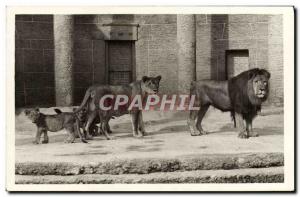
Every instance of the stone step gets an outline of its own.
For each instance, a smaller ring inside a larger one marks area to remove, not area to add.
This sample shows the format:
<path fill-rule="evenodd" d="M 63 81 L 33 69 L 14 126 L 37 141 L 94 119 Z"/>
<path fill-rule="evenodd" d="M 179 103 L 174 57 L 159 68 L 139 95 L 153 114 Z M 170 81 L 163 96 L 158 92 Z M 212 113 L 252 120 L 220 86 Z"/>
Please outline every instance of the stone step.
<path fill-rule="evenodd" d="M 121 175 L 99 174 L 94 174 L 74 175 L 66 176 L 48 175 L 42 176 L 20 175 L 16 175 L 16 184 L 103 184 L 126 183 L 196 183 L 276 183 L 280 183 L 284 182 L 284 171 L 283 167 L 273 167 L 269 168 L 260 168 L 224 170 L 206 170 L 167 172 L 159 172 L 148 174 L 125 174 Z"/>
<path fill-rule="evenodd" d="M 190 171 L 201 170 L 218 170 L 222 169 L 226 170 L 252 168 L 261 168 L 283 166 L 284 164 L 284 157 L 283 153 L 242 153 L 240 154 L 213 154 L 209 155 L 197 154 L 172 159 L 168 158 L 147 158 L 115 160 L 93 163 L 88 162 L 79 164 L 69 162 L 32 162 L 16 163 L 15 168 L 15 174 L 20 175 L 68 175 L 91 174 L 109 174 L 113 175 L 126 174 L 148 174 L 158 172 Z"/>

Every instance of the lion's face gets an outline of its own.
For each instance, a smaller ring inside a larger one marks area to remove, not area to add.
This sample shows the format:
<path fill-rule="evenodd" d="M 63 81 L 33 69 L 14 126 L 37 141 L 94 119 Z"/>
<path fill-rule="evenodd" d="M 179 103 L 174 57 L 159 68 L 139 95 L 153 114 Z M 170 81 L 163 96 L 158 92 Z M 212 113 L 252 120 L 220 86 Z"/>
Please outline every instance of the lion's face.
<path fill-rule="evenodd" d="M 256 97 L 260 99 L 266 99 L 268 95 L 269 85 L 269 79 L 267 75 L 261 74 L 263 75 L 257 75 L 253 78 L 252 82 L 253 86 L 253 90 Z"/>
<path fill-rule="evenodd" d="M 144 76 L 142 79 L 141 83 L 141 87 L 144 92 L 151 94 L 157 94 L 159 89 L 159 85 L 161 78 L 161 76 L 154 77 L 150 77 Z"/>
<path fill-rule="evenodd" d="M 38 120 L 40 116 L 40 114 L 39 109 L 34 109 L 30 110 L 26 109 L 25 111 L 25 115 L 34 123 L 36 123 Z"/>

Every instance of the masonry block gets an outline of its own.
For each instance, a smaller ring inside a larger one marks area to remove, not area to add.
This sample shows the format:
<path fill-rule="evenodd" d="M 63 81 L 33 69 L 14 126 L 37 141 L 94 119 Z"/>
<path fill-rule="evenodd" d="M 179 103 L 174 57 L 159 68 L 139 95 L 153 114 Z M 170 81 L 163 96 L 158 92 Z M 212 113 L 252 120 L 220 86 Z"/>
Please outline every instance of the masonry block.
<path fill-rule="evenodd" d="M 102 24 L 76 24 L 74 28 L 75 30 L 74 34 L 75 40 L 78 39 L 89 39 L 87 40 L 96 39 L 104 39 L 103 27 Z"/>
<path fill-rule="evenodd" d="M 97 15 L 97 23 L 104 24 L 108 24 L 113 22 L 112 18 L 113 19 L 112 15 L 113 16 L 112 14 L 104 14 L 102 15 Z"/>
<path fill-rule="evenodd" d="M 15 92 L 15 106 L 18 107 L 22 107 L 26 105 L 25 100 L 25 94 L 21 92 Z"/>
<path fill-rule="evenodd" d="M 253 14 L 234 14 L 232 15 L 228 15 L 228 23 L 255 23 L 257 20 L 257 15 Z"/>
<path fill-rule="evenodd" d="M 84 24 L 89 23 L 87 24 L 91 23 L 95 23 L 99 22 L 97 20 L 97 15 L 74 15 L 74 20 L 75 24 Z"/>
<path fill-rule="evenodd" d="M 32 47 L 30 45 L 30 40 L 18 39 L 16 39 L 15 42 L 15 48 L 17 49 L 28 48 Z"/>
<path fill-rule="evenodd" d="M 92 49 L 93 45 L 93 41 L 90 39 L 76 39 L 74 42 L 74 48 L 77 49 Z"/>
<path fill-rule="evenodd" d="M 15 20 L 18 21 L 26 21 L 29 22 L 27 21 L 32 21 L 33 16 L 31 15 L 25 15 L 27 14 L 23 15 L 18 14 L 15 16 Z"/>
<path fill-rule="evenodd" d="M 207 23 L 228 23 L 228 15 L 226 14 L 212 14 L 207 15 Z"/>
<path fill-rule="evenodd" d="M 54 50 L 44 50 L 44 71 L 47 72 L 54 72 Z"/>
<path fill-rule="evenodd" d="M 55 93 L 54 88 L 38 88 L 34 89 L 26 89 L 26 105 L 39 106 L 53 106 L 55 102 Z"/>
<path fill-rule="evenodd" d="M 54 43 L 53 39 L 48 39 L 50 40 L 30 40 L 32 50 L 33 49 L 54 49 Z"/>
<path fill-rule="evenodd" d="M 93 62 L 94 72 L 101 72 L 105 73 L 106 62 L 105 61 L 105 41 L 101 40 L 93 40 Z"/>
<path fill-rule="evenodd" d="M 234 40 L 241 39 L 250 39 L 254 37 L 253 33 L 251 31 L 251 24 L 247 23 L 229 23 L 228 25 L 227 23 L 224 31 L 224 35 L 223 38 L 226 39 L 230 39 Z"/>
<path fill-rule="evenodd" d="M 136 23 L 145 24 L 175 24 L 177 20 L 176 19 L 176 15 L 160 14 L 148 14 L 144 15 L 135 15 L 135 21 Z"/>
<path fill-rule="evenodd" d="M 267 38 L 268 36 L 268 23 L 255 23 L 251 25 L 253 33 L 253 35 L 254 37 L 259 39 L 263 38 Z"/>
<path fill-rule="evenodd" d="M 52 24 L 53 20 L 53 15 L 33 15 L 33 21 L 46 22 L 51 22 Z"/>
<path fill-rule="evenodd" d="M 92 50 L 74 50 L 74 72 L 91 72 L 93 70 L 92 61 Z"/>
<path fill-rule="evenodd" d="M 18 92 L 24 92 L 24 82 L 23 73 L 19 72 L 16 72 L 15 75 L 15 91 Z"/>
<path fill-rule="evenodd" d="M 24 67 L 23 61 L 24 63 L 23 58 L 23 50 L 21 49 L 16 49 L 15 52 L 15 72 L 23 72 L 23 65 Z"/>
<path fill-rule="evenodd" d="M 77 87 L 87 87 L 92 85 L 93 83 L 93 73 L 91 72 L 83 72 L 81 73 L 74 73 L 74 86 Z"/>
<path fill-rule="evenodd" d="M 74 96 L 73 94 L 74 100 L 74 105 L 80 105 L 84 97 L 85 93 L 87 89 L 88 88 L 81 88 L 75 87 L 74 90 Z"/>
<path fill-rule="evenodd" d="M 16 33 L 18 38 L 23 39 L 53 39 L 53 24 L 51 23 L 30 22 L 16 22 Z"/>
<path fill-rule="evenodd" d="M 43 72 L 44 70 L 43 52 L 43 50 L 35 50 L 27 49 L 25 50 L 24 51 L 24 71 L 29 72 Z"/>
<path fill-rule="evenodd" d="M 196 22 L 199 26 L 199 24 L 203 24 L 207 23 L 207 15 L 205 14 L 197 14 L 195 15 L 196 17 Z"/>
<path fill-rule="evenodd" d="M 54 83 L 54 73 L 24 73 L 24 79 L 26 86 L 26 88 L 41 88 L 46 87 L 44 88 L 51 87 L 53 88 L 55 86 Z"/>

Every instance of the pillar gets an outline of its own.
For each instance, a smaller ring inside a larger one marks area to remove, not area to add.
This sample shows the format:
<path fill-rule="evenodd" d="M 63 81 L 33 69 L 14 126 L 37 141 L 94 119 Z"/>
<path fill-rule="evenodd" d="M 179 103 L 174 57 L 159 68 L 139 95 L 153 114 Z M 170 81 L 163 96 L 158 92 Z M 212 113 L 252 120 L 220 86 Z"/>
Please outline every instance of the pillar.
<path fill-rule="evenodd" d="M 190 85 L 191 81 L 195 80 L 196 72 L 196 32 L 195 15 L 177 15 L 177 34 L 178 56 L 178 93 L 185 93 L 183 94 L 189 93 Z"/>
<path fill-rule="evenodd" d="M 269 17 L 268 30 L 268 62 L 266 66 L 268 70 L 271 74 L 270 83 L 269 97 L 268 101 L 277 106 L 282 106 L 284 101 L 283 100 L 283 28 L 282 15 L 270 15 Z"/>
<path fill-rule="evenodd" d="M 69 15 L 54 15 L 54 33 L 55 63 L 55 82 L 56 104 L 58 106 L 69 106 L 73 104 L 73 31 L 74 27 L 73 16 Z"/>

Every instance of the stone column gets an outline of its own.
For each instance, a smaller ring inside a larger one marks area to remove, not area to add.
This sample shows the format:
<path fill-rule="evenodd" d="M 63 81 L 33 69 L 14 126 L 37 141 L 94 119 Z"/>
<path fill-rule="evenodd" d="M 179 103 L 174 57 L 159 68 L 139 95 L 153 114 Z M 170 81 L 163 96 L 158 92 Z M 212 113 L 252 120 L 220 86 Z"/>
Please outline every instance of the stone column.
<path fill-rule="evenodd" d="M 177 15 L 177 35 L 178 57 L 178 93 L 185 93 L 183 94 L 189 93 L 189 90 L 191 81 L 195 80 L 196 72 L 196 32 L 195 15 Z"/>
<path fill-rule="evenodd" d="M 55 82 L 56 104 L 58 106 L 69 106 L 73 104 L 73 31 L 74 27 L 73 16 L 69 15 L 54 15 L 54 33 L 55 63 Z"/>
<path fill-rule="evenodd" d="M 282 106 L 284 101 L 283 100 L 283 28 L 282 15 L 271 15 L 270 17 L 269 15 L 268 34 L 268 60 L 267 65 L 266 65 L 268 70 L 271 74 L 270 83 L 270 88 L 269 97 L 268 101 L 278 106 Z"/>

